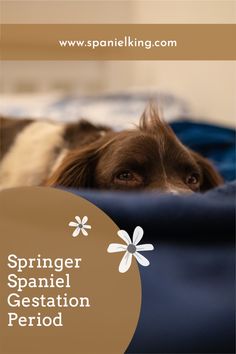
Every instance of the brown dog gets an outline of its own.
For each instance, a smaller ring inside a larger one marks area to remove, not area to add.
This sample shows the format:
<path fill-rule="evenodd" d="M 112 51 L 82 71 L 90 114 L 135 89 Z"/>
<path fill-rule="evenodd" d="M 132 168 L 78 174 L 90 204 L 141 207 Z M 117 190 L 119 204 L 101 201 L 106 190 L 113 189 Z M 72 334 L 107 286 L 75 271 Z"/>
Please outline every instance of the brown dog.
<path fill-rule="evenodd" d="M 3 153 L 0 169 L 0 186 L 3 188 L 22 185 L 44 185 L 51 186 L 60 185 L 68 187 L 125 190 L 159 190 L 165 192 L 180 193 L 204 191 L 217 186 L 222 183 L 222 179 L 208 160 L 184 146 L 177 138 L 171 128 L 159 118 L 155 105 L 150 104 L 142 115 L 138 129 L 116 132 L 102 126 L 95 126 L 85 121 L 81 121 L 77 123 L 63 124 L 41 121 L 37 122 L 27 120 L 21 121 L 2 118 L 3 139 L 1 149 Z"/>

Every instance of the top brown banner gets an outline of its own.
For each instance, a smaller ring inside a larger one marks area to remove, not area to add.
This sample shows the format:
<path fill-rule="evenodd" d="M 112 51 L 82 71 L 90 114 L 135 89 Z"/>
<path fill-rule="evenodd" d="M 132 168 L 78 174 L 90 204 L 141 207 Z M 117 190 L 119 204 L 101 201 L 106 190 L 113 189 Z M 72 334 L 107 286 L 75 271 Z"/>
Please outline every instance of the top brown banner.
<path fill-rule="evenodd" d="M 235 44 L 236 32 L 236 24 L 91 24 L 3 24 L 1 27 L 1 60 L 236 60 L 236 48 Z"/>

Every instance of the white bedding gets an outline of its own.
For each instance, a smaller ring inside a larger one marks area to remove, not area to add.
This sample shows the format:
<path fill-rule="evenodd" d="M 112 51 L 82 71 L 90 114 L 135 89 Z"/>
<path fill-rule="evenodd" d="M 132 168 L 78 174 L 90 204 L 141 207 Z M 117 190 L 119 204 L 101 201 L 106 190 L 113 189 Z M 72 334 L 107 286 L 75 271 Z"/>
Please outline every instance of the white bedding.
<path fill-rule="evenodd" d="M 151 98 L 156 100 L 160 108 L 161 114 L 166 121 L 170 122 L 179 118 L 186 118 L 189 114 L 189 107 L 185 102 L 170 94 L 159 93 L 155 92 L 150 95 L 142 92 L 120 92 L 112 94 L 106 94 L 94 96 L 68 95 L 53 92 L 45 94 L 28 94 L 0 95 L 0 114 L 5 116 L 24 117 L 39 119 L 47 118 L 60 121 L 73 121 L 81 118 L 85 118 L 93 122 L 100 124 L 106 124 L 111 126 L 115 129 L 123 129 L 137 123 L 146 105 Z"/>

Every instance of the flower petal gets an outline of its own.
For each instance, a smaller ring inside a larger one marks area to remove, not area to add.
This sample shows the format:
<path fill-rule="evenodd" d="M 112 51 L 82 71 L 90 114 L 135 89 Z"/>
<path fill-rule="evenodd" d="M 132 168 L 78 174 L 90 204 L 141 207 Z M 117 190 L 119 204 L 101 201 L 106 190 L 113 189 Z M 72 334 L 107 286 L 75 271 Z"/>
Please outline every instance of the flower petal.
<path fill-rule="evenodd" d="M 134 231 L 133 236 L 133 244 L 136 245 L 139 243 L 143 236 L 144 232 L 142 228 L 143 227 L 137 226 Z"/>
<path fill-rule="evenodd" d="M 88 236 L 88 232 L 83 228 L 81 228 L 81 230 L 84 236 Z"/>
<path fill-rule="evenodd" d="M 72 221 L 72 223 L 71 221 L 68 225 L 72 227 L 77 227 L 78 225 L 78 223 Z"/>
<path fill-rule="evenodd" d="M 123 257 L 120 263 L 119 268 L 119 272 L 124 273 L 130 268 L 132 260 L 132 254 L 127 251 L 126 252 Z"/>
<path fill-rule="evenodd" d="M 140 245 L 137 245 L 136 247 L 137 251 L 149 251 L 154 250 L 154 246 L 151 244 L 144 244 Z"/>
<path fill-rule="evenodd" d="M 78 226 L 74 231 L 72 235 L 73 237 L 77 237 L 78 236 L 80 232 L 80 228 Z"/>
<path fill-rule="evenodd" d="M 89 225 L 83 225 L 83 228 L 86 229 L 91 229 L 91 226 Z"/>
<path fill-rule="evenodd" d="M 150 263 L 147 258 L 144 257 L 144 256 L 137 252 L 135 252 L 134 255 L 138 262 L 143 266 L 148 266 Z"/>
<path fill-rule="evenodd" d="M 80 223 L 81 225 L 81 220 L 79 216 L 75 216 L 75 218 L 79 225 Z"/>
<path fill-rule="evenodd" d="M 115 243 L 111 243 L 113 244 L 110 244 L 107 250 L 108 253 L 114 253 L 118 252 L 125 251 L 127 250 L 127 246 L 125 245 Z"/>
<path fill-rule="evenodd" d="M 117 233 L 120 238 L 124 241 L 125 241 L 127 245 L 131 244 L 132 243 L 130 237 L 126 231 L 124 230 L 119 230 Z"/>
<path fill-rule="evenodd" d="M 82 225 L 86 224 L 88 220 L 88 217 L 86 216 L 85 215 L 82 219 L 81 224 L 82 222 Z"/>

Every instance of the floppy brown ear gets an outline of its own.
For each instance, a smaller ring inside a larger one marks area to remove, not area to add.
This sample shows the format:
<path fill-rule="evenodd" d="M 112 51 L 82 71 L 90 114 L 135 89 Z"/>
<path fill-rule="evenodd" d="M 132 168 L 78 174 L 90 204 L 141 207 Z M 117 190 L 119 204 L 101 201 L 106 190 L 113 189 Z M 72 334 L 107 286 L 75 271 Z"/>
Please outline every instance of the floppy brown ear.
<path fill-rule="evenodd" d="M 86 147 L 73 150 L 69 152 L 60 165 L 52 174 L 49 178 L 44 185 L 49 186 L 54 186 L 59 185 L 67 187 L 71 187 L 94 188 L 94 173 L 98 157 L 99 152 L 98 143 L 94 143 Z"/>
<path fill-rule="evenodd" d="M 93 171 L 95 163 L 95 155 L 93 155 L 93 151 L 86 151 L 89 149 L 80 149 L 79 151 L 77 150 L 69 152 L 60 165 L 52 174 L 49 178 L 44 185 L 49 186 L 54 186 L 58 185 L 66 187 L 81 187 L 88 188 L 93 186 Z"/>
<path fill-rule="evenodd" d="M 224 183 L 223 179 L 210 162 L 199 154 L 195 152 L 191 152 L 195 160 L 201 169 L 203 178 L 202 183 L 200 189 L 201 191 L 205 191 L 211 189 L 220 185 Z"/>

